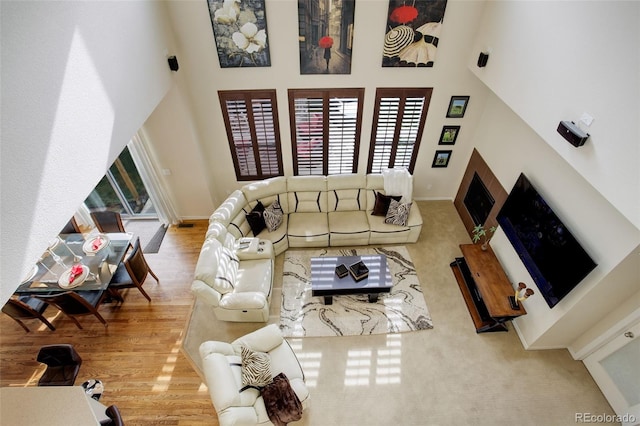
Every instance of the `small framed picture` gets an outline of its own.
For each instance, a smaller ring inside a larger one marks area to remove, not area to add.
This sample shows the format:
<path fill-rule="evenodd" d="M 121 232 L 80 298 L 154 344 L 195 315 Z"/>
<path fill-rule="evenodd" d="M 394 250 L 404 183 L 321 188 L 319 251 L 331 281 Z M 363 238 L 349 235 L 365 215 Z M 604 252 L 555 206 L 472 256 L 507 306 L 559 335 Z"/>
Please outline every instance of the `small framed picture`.
<path fill-rule="evenodd" d="M 437 150 L 434 157 L 432 165 L 433 169 L 438 167 L 443 168 L 447 167 L 451 157 L 452 151 L 453 150 Z"/>
<path fill-rule="evenodd" d="M 439 142 L 439 145 L 454 145 L 458 136 L 459 131 L 461 126 L 443 126 L 443 127 Z"/>
<path fill-rule="evenodd" d="M 467 107 L 470 96 L 452 96 L 451 98 L 446 117 L 449 118 L 463 118 Z"/>

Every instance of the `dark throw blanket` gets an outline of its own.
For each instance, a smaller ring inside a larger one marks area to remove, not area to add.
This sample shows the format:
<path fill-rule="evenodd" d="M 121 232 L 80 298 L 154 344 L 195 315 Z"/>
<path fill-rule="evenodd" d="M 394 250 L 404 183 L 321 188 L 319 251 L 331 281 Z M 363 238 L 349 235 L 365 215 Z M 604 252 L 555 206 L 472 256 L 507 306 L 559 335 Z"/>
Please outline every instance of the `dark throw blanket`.
<path fill-rule="evenodd" d="M 283 372 L 274 377 L 273 381 L 262 389 L 261 394 L 263 398 L 267 413 L 272 423 L 277 426 L 283 426 L 290 422 L 296 421 L 302 419 L 302 404 L 292 388 L 287 377 Z"/>

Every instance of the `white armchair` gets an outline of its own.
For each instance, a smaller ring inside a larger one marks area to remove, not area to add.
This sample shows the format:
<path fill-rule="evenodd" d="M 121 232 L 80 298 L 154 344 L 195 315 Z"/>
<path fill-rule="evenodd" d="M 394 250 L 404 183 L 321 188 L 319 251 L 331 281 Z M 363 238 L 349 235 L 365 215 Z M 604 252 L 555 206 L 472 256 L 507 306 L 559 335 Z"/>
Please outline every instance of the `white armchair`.
<path fill-rule="evenodd" d="M 271 324 L 242 337 L 231 343 L 215 341 L 207 341 L 202 343 L 199 350 L 206 382 L 220 425 L 271 425 L 263 399 L 257 389 L 251 388 L 243 389 L 241 365 L 241 346 L 245 346 L 254 351 L 268 353 L 272 378 L 282 372 L 286 375 L 293 390 L 302 404 L 303 409 L 308 408 L 309 398 L 309 392 L 304 381 L 304 374 L 296 356 L 289 344 L 282 336 L 276 324 Z"/>

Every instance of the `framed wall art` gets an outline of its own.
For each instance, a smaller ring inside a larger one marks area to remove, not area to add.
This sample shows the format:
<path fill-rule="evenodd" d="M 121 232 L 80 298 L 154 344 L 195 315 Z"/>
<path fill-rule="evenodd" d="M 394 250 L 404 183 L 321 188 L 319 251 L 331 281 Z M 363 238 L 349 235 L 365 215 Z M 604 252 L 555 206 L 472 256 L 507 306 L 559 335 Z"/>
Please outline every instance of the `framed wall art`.
<path fill-rule="evenodd" d="M 352 53 L 355 7 L 355 0 L 298 0 L 299 36 L 300 74 L 350 74 Z"/>
<path fill-rule="evenodd" d="M 463 118 L 470 98 L 470 96 L 452 96 L 448 108 L 446 118 Z"/>
<path fill-rule="evenodd" d="M 434 157 L 432 165 L 433 168 L 443 168 L 447 167 L 450 160 L 452 154 L 452 150 L 437 150 Z"/>
<path fill-rule="evenodd" d="M 447 0 L 389 0 L 389 4 L 383 49 L 382 67 L 433 67 L 436 56 Z"/>
<path fill-rule="evenodd" d="M 461 126 L 452 126 L 444 125 L 440 136 L 439 145 L 454 145 L 458 136 Z"/>
<path fill-rule="evenodd" d="M 220 66 L 222 68 L 257 67 L 271 67 L 267 33 L 267 25 L 265 7 L 265 0 L 243 0 L 239 2 L 232 0 L 207 0 Z"/>

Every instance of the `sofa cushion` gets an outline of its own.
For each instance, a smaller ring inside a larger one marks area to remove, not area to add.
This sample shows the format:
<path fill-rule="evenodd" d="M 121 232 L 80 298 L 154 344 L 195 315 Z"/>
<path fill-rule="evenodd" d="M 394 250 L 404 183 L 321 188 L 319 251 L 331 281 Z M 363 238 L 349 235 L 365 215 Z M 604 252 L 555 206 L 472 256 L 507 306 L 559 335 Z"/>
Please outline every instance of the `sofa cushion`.
<path fill-rule="evenodd" d="M 218 273 L 218 266 L 221 248 L 222 248 L 222 244 L 217 239 L 211 238 L 210 239 L 206 239 L 201 249 L 195 271 L 195 279 L 203 282 L 213 288 L 215 284 L 215 280 Z"/>
<path fill-rule="evenodd" d="M 266 207 L 263 213 L 263 216 L 266 227 L 270 232 L 276 231 L 282 223 L 284 214 L 277 199 L 272 203 Z"/>
<path fill-rule="evenodd" d="M 364 175 L 352 174 L 340 174 L 327 176 L 328 206 L 329 211 L 341 211 L 366 210 L 366 178 Z"/>
<path fill-rule="evenodd" d="M 225 294 L 233 291 L 236 285 L 239 264 L 239 260 L 233 251 L 226 247 L 221 247 L 219 252 L 220 256 L 218 260 L 218 268 L 214 284 L 214 288 L 221 293 Z"/>
<path fill-rule="evenodd" d="M 227 226 L 238 214 L 243 213 L 243 209 L 247 203 L 247 202 L 241 190 L 236 190 L 225 199 L 225 200 L 214 212 L 210 217 L 210 221 L 215 221 L 220 222 Z"/>
<path fill-rule="evenodd" d="M 412 203 L 401 203 L 393 198 L 390 203 L 389 208 L 387 214 L 385 218 L 385 223 L 402 226 L 406 226 L 410 211 Z"/>
<path fill-rule="evenodd" d="M 295 212 L 311 213 L 312 212 L 327 212 L 327 191 L 326 178 L 323 176 L 293 176 L 288 178 L 287 183 L 288 192 L 287 194 L 290 213 Z"/>
<path fill-rule="evenodd" d="M 242 380 L 243 388 L 239 391 L 241 391 L 249 387 L 256 387 L 260 388 L 265 386 L 272 381 L 272 377 L 270 365 L 271 361 L 269 355 L 266 353 L 252 350 L 245 346 L 241 346 L 242 374 Z"/>
<path fill-rule="evenodd" d="M 327 235 L 329 231 L 327 213 L 291 213 L 289 217 L 288 235 L 296 237 L 309 237 Z"/>
<path fill-rule="evenodd" d="M 382 216 L 386 216 L 392 199 L 396 201 L 400 201 L 401 197 L 400 195 L 396 196 L 388 196 L 376 191 L 375 194 L 375 203 L 373 208 L 372 215 Z"/>
<path fill-rule="evenodd" d="M 369 226 L 365 211 L 342 211 L 340 212 L 329 212 L 328 217 L 329 227 L 330 233 L 349 234 L 364 233 L 369 231 Z"/>
<path fill-rule="evenodd" d="M 259 200 L 266 206 L 267 206 L 277 199 L 284 213 L 288 214 L 287 193 L 287 178 L 283 176 L 279 176 L 258 181 L 247 184 L 241 189 L 246 199 L 249 203 L 252 203 Z"/>
<path fill-rule="evenodd" d="M 263 294 L 267 299 L 270 295 L 272 282 L 272 262 L 270 258 L 266 259 L 243 260 L 239 265 L 237 273 L 237 279 L 235 285 L 235 293 L 250 292 L 255 292 Z"/>

